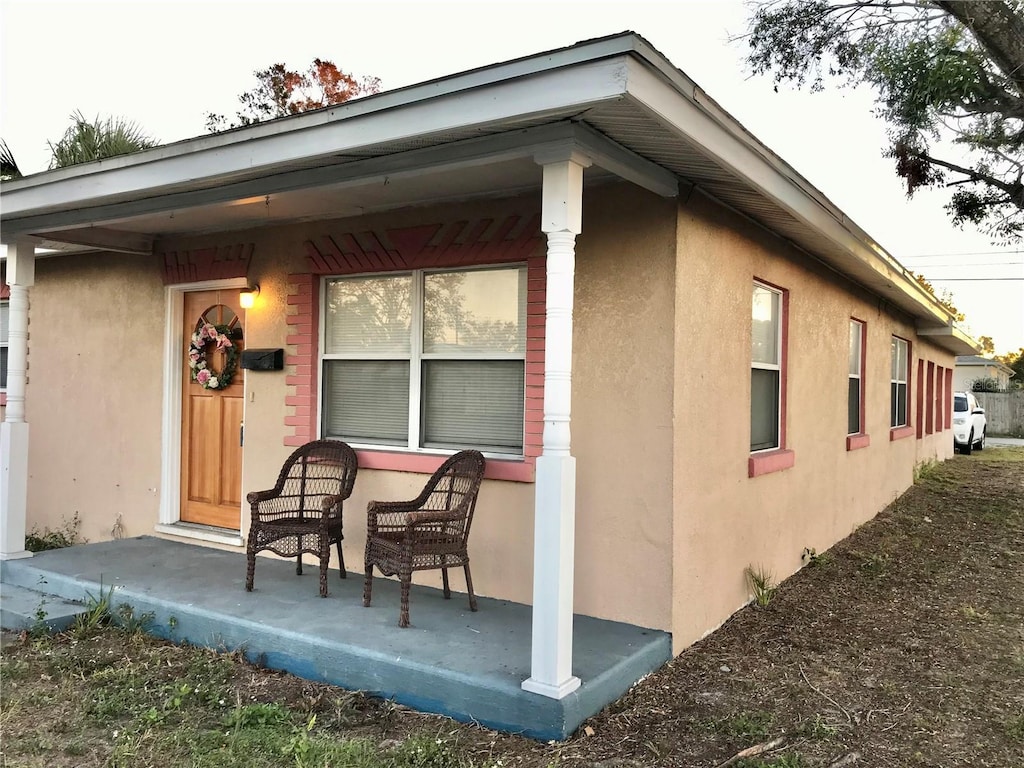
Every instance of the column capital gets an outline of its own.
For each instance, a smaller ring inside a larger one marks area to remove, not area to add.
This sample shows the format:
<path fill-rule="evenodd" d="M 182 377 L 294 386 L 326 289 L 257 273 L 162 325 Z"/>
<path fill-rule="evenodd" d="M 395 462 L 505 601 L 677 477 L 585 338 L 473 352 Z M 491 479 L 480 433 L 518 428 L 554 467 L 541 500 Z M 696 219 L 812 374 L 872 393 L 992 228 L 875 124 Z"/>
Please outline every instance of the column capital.
<path fill-rule="evenodd" d="M 541 228 L 544 233 L 565 232 L 580 234 L 582 230 L 582 199 L 584 166 L 572 160 L 564 159 L 543 164 L 543 179 Z"/>

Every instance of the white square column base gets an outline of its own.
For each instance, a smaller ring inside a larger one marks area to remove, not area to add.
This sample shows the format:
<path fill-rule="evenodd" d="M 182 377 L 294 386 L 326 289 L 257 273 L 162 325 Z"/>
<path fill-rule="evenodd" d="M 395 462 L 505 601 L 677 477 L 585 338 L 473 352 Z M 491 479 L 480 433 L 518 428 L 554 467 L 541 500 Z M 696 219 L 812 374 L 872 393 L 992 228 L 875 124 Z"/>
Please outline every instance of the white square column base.
<path fill-rule="evenodd" d="M 24 422 L 2 422 L 0 426 L 0 560 L 17 559 L 32 556 L 25 549 L 28 465 L 28 450 L 29 424 Z"/>

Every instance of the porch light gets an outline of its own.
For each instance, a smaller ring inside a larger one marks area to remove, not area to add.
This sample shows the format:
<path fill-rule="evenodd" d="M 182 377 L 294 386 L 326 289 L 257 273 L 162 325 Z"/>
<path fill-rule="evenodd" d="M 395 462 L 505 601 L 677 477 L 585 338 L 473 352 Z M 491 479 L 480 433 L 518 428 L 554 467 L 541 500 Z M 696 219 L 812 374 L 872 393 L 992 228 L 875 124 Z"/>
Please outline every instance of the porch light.
<path fill-rule="evenodd" d="M 254 306 L 255 298 L 260 294 L 260 287 L 258 283 L 242 289 L 239 294 L 239 302 L 242 309 L 250 309 Z"/>

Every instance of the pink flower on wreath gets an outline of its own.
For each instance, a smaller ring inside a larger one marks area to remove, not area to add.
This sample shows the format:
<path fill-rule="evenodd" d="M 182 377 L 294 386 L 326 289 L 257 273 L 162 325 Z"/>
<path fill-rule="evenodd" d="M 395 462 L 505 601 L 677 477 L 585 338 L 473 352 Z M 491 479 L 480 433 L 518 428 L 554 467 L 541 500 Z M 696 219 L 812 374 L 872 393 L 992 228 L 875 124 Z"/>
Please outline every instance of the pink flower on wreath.
<path fill-rule="evenodd" d="M 222 334 L 217 337 L 217 349 L 228 349 L 232 347 L 232 343 L 230 339 L 225 335 Z"/>
<path fill-rule="evenodd" d="M 218 335 L 218 332 L 215 326 L 211 324 L 207 324 L 203 329 L 206 333 L 209 339 L 217 339 Z"/>
<path fill-rule="evenodd" d="M 192 350 L 189 354 L 189 359 L 193 361 L 197 361 L 200 359 L 200 355 L 198 351 Z"/>
<path fill-rule="evenodd" d="M 196 374 L 196 381 L 204 386 L 211 377 L 211 374 L 209 370 L 204 368 Z"/>

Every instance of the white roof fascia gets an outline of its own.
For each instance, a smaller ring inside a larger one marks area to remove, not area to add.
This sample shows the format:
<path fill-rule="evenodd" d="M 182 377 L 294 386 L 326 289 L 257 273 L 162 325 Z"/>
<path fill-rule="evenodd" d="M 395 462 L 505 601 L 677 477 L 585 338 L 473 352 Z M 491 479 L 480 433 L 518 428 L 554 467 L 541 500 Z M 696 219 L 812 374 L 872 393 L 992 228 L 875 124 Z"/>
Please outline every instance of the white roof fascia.
<path fill-rule="evenodd" d="M 917 335 L 926 339 L 957 355 L 966 355 L 975 354 L 980 350 L 980 346 L 971 336 L 955 325 L 951 324 L 942 328 L 930 327 L 917 327 Z"/>
<path fill-rule="evenodd" d="M 527 77 L 495 83 L 492 87 L 452 93 L 427 101 L 420 100 L 381 111 L 367 112 L 326 123 L 322 119 L 309 127 L 298 117 L 294 129 L 265 135 L 256 128 L 233 135 L 230 144 L 206 139 L 174 145 L 178 152 L 165 154 L 153 150 L 130 156 L 139 160 L 107 168 L 104 161 L 82 167 L 90 172 L 52 179 L 49 174 L 3 186 L 3 215 L 11 220 L 52 209 L 97 205 L 107 199 L 143 194 L 158 194 L 161 188 L 209 179 L 229 179 L 231 175 L 265 167 L 269 170 L 284 163 L 345 154 L 362 148 L 531 116 L 577 108 L 581 110 L 598 103 L 624 96 L 626 59 L 620 57 L 581 64 L 578 68 L 543 71 Z"/>
<path fill-rule="evenodd" d="M 887 280 L 923 310 L 930 321 L 947 325 L 953 318 L 909 273 L 794 170 L 770 152 L 760 143 L 712 103 L 699 103 L 694 93 L 682 93 L 687 98 L 679 99 L 680 87 L 692 87 L 692 81 L 682 77 L 680 83 L 670 81 L 662 70 L 648 66 L 649 62 L 632 60 L 629 69 L 628 92 L 639 104 L 655 113 L 665 125 L 687 139 L 715 161 L 746 180 L 762 194 L 808 226 L 814 229 Z"/>

